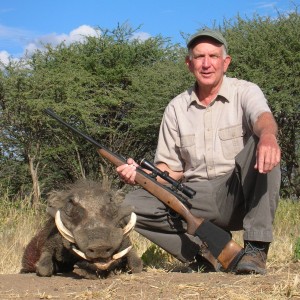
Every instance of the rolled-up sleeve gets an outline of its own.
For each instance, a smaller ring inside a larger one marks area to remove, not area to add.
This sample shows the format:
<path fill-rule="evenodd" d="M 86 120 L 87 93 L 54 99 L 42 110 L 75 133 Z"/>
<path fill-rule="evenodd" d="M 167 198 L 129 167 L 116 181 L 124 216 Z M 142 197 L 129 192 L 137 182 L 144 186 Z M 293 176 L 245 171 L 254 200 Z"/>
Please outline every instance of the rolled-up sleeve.
<path fill-rule="evenodd" d="M 257 120 L 260 115 L 265 112 L 271 112 L 266 99 L 262 91 L 257 85 L 252 83 L 248 83 L 248 88 L 244 88 L 241 93 L 240 97 L 243 110 L 249 125 L 251 125 L 250 126 L 252 130 L 253 126 Z"/>
<path fill-rule="evenodd" d="M 183 163 L 181 159 L 180 154 L 178 150 L 178 144 L 179 140 L 178 133 L 178 126 L 175 112 L 173 107 L 170 103 L 165 110 L 163 118 L 161 123 L 157 148 L 154 161 L 157 165 L 159 163 L 164 163 L 168 165 L 173 171 L 183 171 Z"/>

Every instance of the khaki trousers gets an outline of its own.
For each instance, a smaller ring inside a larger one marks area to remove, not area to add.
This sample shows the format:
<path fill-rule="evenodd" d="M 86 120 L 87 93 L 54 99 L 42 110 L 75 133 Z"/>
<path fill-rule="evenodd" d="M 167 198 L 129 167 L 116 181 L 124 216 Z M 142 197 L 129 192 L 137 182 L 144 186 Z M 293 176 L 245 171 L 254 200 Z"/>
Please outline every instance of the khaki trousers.
<path fill-rule="evenodd" d="M 184 183 L 197 191 L 193 199 L 188 200 L 192 206 L 191 213 L 195 216 L 207 219 L 227 231 L 244 230 L 244 240 L 268 242 L 273 242 L 273 222 L 279 198 L 280 176 L 280 170 L 279 165 L 267 174 L 260 174 L 254 168 L 257 141 L 257 137 L 251 137 L 243 149 L 236 157 L 236 166 L 232 172 L 212 180 Z M 192 261 L 200 249 L 201 240 L 186 233 L 186 222 L 179 216 L 170 211 L 163 203 L 143 189 L 139 189 L 127 194 L 124 201 L 125 205 L 132 205 L 137 216 L 137 222 L 135 230 L 183 262 Z"/>

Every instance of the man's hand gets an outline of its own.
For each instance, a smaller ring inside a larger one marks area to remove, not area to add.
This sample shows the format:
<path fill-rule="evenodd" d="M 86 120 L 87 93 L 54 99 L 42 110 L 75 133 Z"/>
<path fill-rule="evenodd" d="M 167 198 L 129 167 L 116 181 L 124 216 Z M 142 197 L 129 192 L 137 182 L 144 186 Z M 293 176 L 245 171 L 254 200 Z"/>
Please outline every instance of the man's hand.
<path fill-rule="evenodd" d="M 281 151 L 276 138 L 277 130 L 277 125 L 274 118 L 271 113 L 265 112 L 260 115 L 257 121 L 254 125 L 254 130 L 255 134 L 259 137 L 259 141 L 257 146 L 256 157 L 256 162 L 255 167 L 260 173 L 265 174 L 271 171 L 273 168 L 279 164 L 281 157 Z"/>
<path fill-rule="evenodd" d="M 120 177 L 125 183 L 133 185 L 137 183 L 135 181 L 136 171 L 136 167 L 138 167 L 138 164 L 131 158 L 130 157 L 127 161 L 127 164 L 122 165 L 116 168 L 116 170 Z"/>
<path fill-rule="evenodd" d="M 265 174 L 271 171 L 275 166 L 279 164 L 281 156 L 281 151 L 277 142 L 277 141 L 276 137 L 272 134 L 266 134 L 261 136 L 259 142 L 257 146 L 256 157 L 256 161 L 255 168 L 261 173 Z"/>
<path fill-rule="evenodd" d="M 118 173 L 121 180 L 128 184 L 135 185 L 136 183 L 135 179 L 136 175 L 136 168 L 140 166 L 131 158 L 127 159 L 127 164 L 124 164 L 116 168 L 117 173 Z M 168 172 L 171 177 L 176 180 L 180 180 L 181 179 L 183 175 L 183 171 L 173 171 L 164 163 L 160 163 L 155 166 L 158 168 L 163 172 L 165 171 Z M 169 182 L 167 182 L 159 176 L 157 176 L 156 179 L 159 183 L 165 184 Z M 148 170 L 146 170 L 148 169 L 143 169 L 144 172 L 149 174 L 152 172 Z"/>

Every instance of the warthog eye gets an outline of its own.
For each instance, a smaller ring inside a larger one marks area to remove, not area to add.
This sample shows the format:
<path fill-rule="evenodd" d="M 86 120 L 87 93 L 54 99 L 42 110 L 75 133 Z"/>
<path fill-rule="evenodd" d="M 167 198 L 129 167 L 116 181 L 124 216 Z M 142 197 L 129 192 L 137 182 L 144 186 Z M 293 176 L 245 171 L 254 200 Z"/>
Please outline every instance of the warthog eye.
<path fill-rule="evenodd" d="M 65 209 L 64 210 L 66 215 L 70 216 L 74 214 L 74 209 L 75 211 L 78 203 L 77 202 L 73 196 L 69 196 L 71 197 L 68 197 L 65 207 Z"/>
<path fill-rule="evenodd" d="M 61 211 L 65 213 L 65 214 L 72 222 L 75 225 L 80 223 L 85 214 L 85 212 L 84 210 L 76 199 L 76 197 L 70 196 L 69 196 L 65 205 L 62 209 Z"/>
<path fill-rule="evenodd" d="M 65 208 L 66 208 L 66 213 L 69 211 L 71 211 L 75 204 L 74 199 L 73 197 L 68 197 Z"/>

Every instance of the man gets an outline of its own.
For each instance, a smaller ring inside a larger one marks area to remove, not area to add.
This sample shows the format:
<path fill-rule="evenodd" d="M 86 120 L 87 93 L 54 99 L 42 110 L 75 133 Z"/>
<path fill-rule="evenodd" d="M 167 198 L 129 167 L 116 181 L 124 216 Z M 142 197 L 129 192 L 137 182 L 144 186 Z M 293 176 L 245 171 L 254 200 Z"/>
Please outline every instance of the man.
<path fill-rule="evenodd" d="M 244 230 L 244 240 L 245 254 L 236 266 L 235 273 L 240 274 L 266 274 L 266 262 L 269 245 L 273 241 L 272 225 L 279 198 L 280 172 L 279 165 L 281 152 L 276 139 L 277 126 L 261 90 L 256 84 L 228 77 L 225 74 L 232 58 L 227 54 L 228 48 L 227 43 L 221 33 L 204 28 L 191 37 L 187 43 L 188 53 L 185 64 L 196 79 L 195 85 L 172 100 L 166 107 L 161 125 L 155 159 L 155 163 L 158 168 L 169 173 L 175 180 L 182 180 L 197 192 L 196 196 L 190 201 L 192 205 L 191 212 L 196 216 L 207 219 L 227 231 Z M 203 246 L 199 238 L 188 235 L 185 231 L 186 225 L 183 220 L 172 215 L 161 202 L 143 190 L 137 190 L 127 195 L 125 202 L 132 204 L 138 217 L 136 230 L 183 262 L 201 261 L 201 250 Z M 128 158 L 128 163 L 117 168 L 118 175 L 127 183 L 134 184 L 137 164 L 134 160 Z"/>

